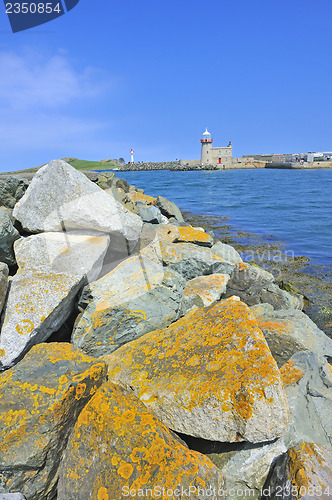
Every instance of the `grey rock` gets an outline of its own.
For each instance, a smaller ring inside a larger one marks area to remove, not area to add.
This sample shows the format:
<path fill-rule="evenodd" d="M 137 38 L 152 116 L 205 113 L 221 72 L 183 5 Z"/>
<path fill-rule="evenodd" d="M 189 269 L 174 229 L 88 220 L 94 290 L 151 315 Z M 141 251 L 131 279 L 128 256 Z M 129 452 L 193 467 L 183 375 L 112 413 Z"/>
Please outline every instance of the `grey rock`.
<path fill-rule="evenodd" d="M 21 493 L 9 493 L 1 494 L 0 492 L 0 500 L 26 500 L 26 496 L 25 498 Z"/>
<path fill-rule="evenodd" d="M 7 264 L 0 262 L 0 316 L 5 302 L 7 292 L 8 284 L 8 280 L 9 270 Z"/>
<path fill-rule="evenodd" d="M 62 160 L 55 160 L 41 168 L 35 175 L 28 189 L 23 197 L 17 204 L 12 215 L 22 224 L 23 228 L 32 233 L 36 233 L 48 231 L 60 231 L 74 229 L 100 231 L 108 233 L 118 233 L 122 235 L 128 240 L 138 240 L 141 231 L 142 223 L 141 218 L 127 210 L 122 204 L 117 202 L 112 196 L 87 179 L 85 175 L 78 171 Z"/>
<path fill-rule="evenodd" d="M 43 272 L 75 274 L 82 276 L 87 275 L 88 281 L 94 281 L 99 275 L 101 271 L 104 258 L 110 242 L 110 236 L 104 233 L 96 232 L 85 232 L 71 231 L 69 232 L 49 232 L 22 238 L 15 243 L 15 254 L 20 271 L 38 270 Z"/>
<path fill-rule="evenodd" d="M 0 179 L 0 205 L 9 208 L 14 208 L 15 204 L 24 194 L 29 184 L 27 180 L 23 179 L 13 176 L 9 176 L 5 179 Z"/>
<path fill-rule="evenodd" d="M 140 255 L 131 257 L 121 263 L 112 271 L 99 280 L 93 283 L 85 290 L 85 294 L 90 300 L 86 309 L 74 328 L 72 336 L 72 343 L 89 354 L 97 357 L 113 352 L 122 345 L 135 339 L 150 331 L 166 327 L 179 317 L 182 296 L 184 285 L 184 279 L 174 271 L 164 268 L 159 264 Z"/>
<path fill-rule="evenodd" d="M 188 281 L 186 283 L 184 291 L 184 296 L 187 300 L 191 296 L 195 296 L 197 295 L 202 298 L 203 306 L 207 306 L 219 300 L 226 290 L 227 283 L 230 277 L 229 275 L 219 274 L 213 274 L 208 276 L 199 276 Z"/>
<path fill-rule="evenodd" d="M 239 263 L 243 262 L 241 257 L 239 253 L 231 246 L 227 244 L 225 244 L 219 241 L 217 241 L 213 246 L 212 248 L 215 254 L 227 261 L 235 263 Z"/>
<path fill-rule="evenodd" d="M 138 212 L 143 221 L 144 222 L 154 224 L 161 224 L 162 222 L 161 212 L 160 211 L 157 207 L 153 206 L 148 206 L 145 204 L 137 201 L 136 205 L 138 210 Z"/>
<path fill-rule="evenodd" d="M 290 427 L 284 438 L 287 447 L 294 446 L 304 442 L 314 442 L 325 446 L 332 449 L 332 423 L 331 419 L 332 411 L 332 369 L 325 358 L 317 356 L 317 354 L 307 351 L 295 353 L 290 360 L 281 368 L 281 372 L 284 379 L 284 388 L 288 401 L 290 413 Z"/>
<path fill-rule="evenodd" d="M 56 486 L 60 461 L 69 436 L 82 409 L 105 380 L 107 371 L 104 363 L 89 357 L 68 343 L 50 343 L 36 345 L 18 365 L 0 375 L 0 493 L 20 492 L 29 500 L 53 500 L 56 495 Z"/>
<path fill-rule="evenodd" d="M 16 264 L 15 258 L 13 250 L 13 244 L 20 236 L 18 232 L 14 227 L 11 220 L 7 210 L 0 208 L 0 261 L 12 266 Z"/>
<path fill-rule="evenodd" d="M 243 302 L 250 306 L 261 303 L 269 303 L 276 309 L 302 309 L 303 305 L 303 296 L 291 294 L 285 290 L 281 290 L 275 282 L 274 276 L 270 273 L 259 267 L 248 264 L 243 264 L 239 263 L 234 270 L 228 283 L 226 297 L 236 295 L 240 297 Z"/>
<path fill-rule="evenodd" d="M 59 329 L 72 312 L 74 301 L 85 280 L 82 276 L 65 273 L 55 273 L 36 271 L 18 272 L 11 280 L 6 304 L 4 308 L 2 326 L 0 338 L 0 370 L 10 367 L 20 360 L 33 345 L 45 341 L 51 334 Z"/>
<path fill-rule="evenodd" d="M 309 350 L 316 353 L 321 356 L 328 356 L 332 358 L 332 340 L 322 331 L 313 322 L 310 318 L 301 311 L 297 310 L 278 310 L 271 313 L 263 315 L 257 318 L 258 325 L 262 330 L 270 348 L 272 354 L 280 367 L 291 358 L 290 357 L 298 351 Z"/>
<path fill-rule="evenodd" d="M 225 482 L 226 500 L 241 500 L 244 498 L 248 498 L 257 500 L 260 499 L 260 493 L 272 465 L 287 449 L 282 439 L 276 441 L 271 443 L 261 443 L 256 445 L 252 445 L 248 443 L 239 444 L 239 450 L 229 451 L 221 453 L 208 453 L 207 455 L 210 459 L 221 471 Z"/>
<path fill-rule="evenodd" d="M 230 275 L 235 267 L 235 263 L 230 263 L 225 261 L 214 253 L 212 249 L 200 246 L 190 243 L 169 243 L 161 242 L 161 252 L 163 263 L 182 275 L 187 281 L 198 276 L 207 275 L 215 273 L 222 274 L 228 274 Z"/>
<path fill-rule="evenodd" d="M 262 500 L 273 499 L 280 497 L 284 500 L 330 500 L 332 495 L 332 452 L 324 447 L 315 443 L 301 443 L 301 445 L 295 447 L 289 448 L 285 454 L 278 458 L 263 488 Z"/>
<path fill-rule="evenodd" d="M 251 310 L 255 316 L 255 317 L 259 317 L 263 315 L 272 313 L 274 310 L 274 309 L 272 305 L 267 303 L 259 303 L 261 304 L 257 304 L 250 307 Z"/>
<path fill-rule="evenodd" d="M 165 198 L 161 196 L 159 196 L 156 201 L 156 206 L 160 209 L 161 213 L 167 217 L 168 219 L 174 217 L 177 221 L 182 222 L 184 222 L 184 220 L 181 212 L 177 205 L 173 202 L 168 200 Z"/>

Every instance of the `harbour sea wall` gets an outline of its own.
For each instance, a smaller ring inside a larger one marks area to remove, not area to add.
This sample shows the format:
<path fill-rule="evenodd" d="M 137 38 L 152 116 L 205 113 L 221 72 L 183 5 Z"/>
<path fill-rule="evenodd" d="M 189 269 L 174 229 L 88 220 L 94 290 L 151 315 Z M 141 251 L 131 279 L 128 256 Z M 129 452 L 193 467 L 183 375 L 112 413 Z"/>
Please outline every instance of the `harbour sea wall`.
<path fill-rule="evenodd" d="M 298 291 L 281 287 L 270 273 L 256 265 L 247 264 L 232 246 L 215 238 L 214 233 L 187 223 L 177 204 L 161 196 L 152 196 L 111 172 L 82 174 L 60 159 L 41 167 L 31 181 L 9 178 L 1 183 L 0 295 L 2 312 L 0 340 L 0 494 L 20 493 L 27 500 L 76 500 L 139 497 L 236 499 L 246 497 L 258 499 L 286 496 L 291 483 L 293 494 L 332 497 L 332 433 L 329 425 L 332 400 L 332 342 L 303 311 L 305 297 Z"/>

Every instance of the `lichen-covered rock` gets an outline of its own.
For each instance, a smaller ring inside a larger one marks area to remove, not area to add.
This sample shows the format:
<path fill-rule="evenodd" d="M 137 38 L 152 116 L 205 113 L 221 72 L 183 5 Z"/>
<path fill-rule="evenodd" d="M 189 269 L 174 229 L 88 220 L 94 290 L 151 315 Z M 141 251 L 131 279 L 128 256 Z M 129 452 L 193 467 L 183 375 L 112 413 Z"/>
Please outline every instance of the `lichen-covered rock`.
<path fill-rule="evenodd" d="M 332 451 L 314 443 L 301 443 L 300 445 L 291 448 L 276 461 L 271 475 L 263 487 L 264 493 L 261 498 L 271 500 L 279 497 L 283 499 L 292 500 L 304 500 L 315 499 L 330 500 L 332 497 Z"/>
<path fill-rule="evenodd" d="M 0 492 L 6 493 L 18 491 L 22 492 L 27 500 L 46 500 L 54 498 L 54 490 L 57 480 L 59 463 L 69 435 L 81 410 L 106 378 L 106 364 L 89 357 L 68 343 L 50 343 L 35 345 L 19 364 L 0 375 Z"/>
<path fill-rule="evenodd" d="M 207 276 L 200 276 L 186 282 L 184 292 L 185 300 L 197 294 L 202 300 L 203 306 L 207 306 L 219 300 L 226 290 L 226 286 L 230 276 L 226 274 L 214 274 Z"/>
<path fill-rule="evenodd" d="M 0 314 L 1 314 L 6 297 L 8 285 L 8 280 L 9 270 L 7 264 L 0 262 Z"/>
<path fill-rule="evenodd" d="M 299 310 L 279 310 L 257 317 L 258 325 L 263 332 L 273 355 L 277 362 L 280 368 L 292 355 L 298 351 L 308 350 L 316 353 L 321 356 L 328 356 L 332 358 L 332 340 L 322 331 L 313 322 L 309 317 Z"/>
<path fill-rule="evenodd" d="M 190 227 L 179 227 L 178 229 L 179 235 L 175 242 L 193 243 L 199 245 L 207 247 L 212 247 L 213 242 L 213 238 L 203 230 L 201 230 L 196 228 Z"/>
<path fill-rule="evenodd" d="M 167 218 L 171 218 L 174 217 L 177 221 L 182 222 L 184 222 L 184 220 L 181 212 L 179 208 L 174 202 L 170 201 L 165 198 L 161 196 L 159 196 L 156 200 L 154 204 L 160 209 L 161 213 L 167 217 Z"/>
<path fill-rule="evenodd" d="M 251 306 L 250 305 L 250 309 L 256 318 L 259 318 L 264 315 L 272 313 L 274 310 L 273 306 L 271 304 L 265 303 L 261 303 Z"/>
<path fill-rule="evenodd" d="M 121 204 L 115 201 L 113 197 L 91 181 L 83 174 L 62 160 L 54 160 L 38 170 L 24 196 L 15 206 L 13 215 L 21 224 L 23 228 L 32 233 L 69 230 L 74 229 L 100 231 L 108 233 L 119 233 L 129 240 L 138 240 L 141 230 L 142 222 L 141 218 L 129 211 Z"/>
<path fill-rule="evenodd" d="M 5 209 L 0 208 L 0 261 L 5 263 L 10 266 L 16 265 L 15 258 L 13 248 L 14 243 L 20 236 L 18 232 L 14 227 L 11 220 L 9 215 Z"/>
<path fill-rule="evenodd" d="M 279 439 L 274 442 L 255 445 L 245 443 L 238 445 L 238 449 L 219 453 L 208 453 L 207 455 L 211 460 L 222 472 L 225 483 L 225 500 L 239 500 L 246 498 L 256 500 L 260 499 L 261 490 L 269 473 L 271 466 L 277 458 L 287 451 L 287 449 L 282 439 Z"/>
<path fill-rule="evenodd" d="M 332 366 L 328 363 L 324 357 L 319 357 L 315 354 L 307 351 L 302 351 L 295 354 L 280 370 L 284 385 L 284 389 L 287 397 L 290 413 L 290 427 L 288 432 L 284 436 L 285 443 L 288 447 L 297 445 L 302 442 L 314 442 L 325 446 L 332 449 L 332 423 L 331 419 L 332 411 Z"/>
<path fill-rule="evenodd" d="M 231 246 L 223 243 L 219 241 L 217 241 L 213 246 L 212 248 L 215 254 L 227 261 L 230 262 L 237 263 L 241 263 L 242 259 L 238 252 Z"/>
<path fill-rule="evenodd" d="M 0 371 L 11 366 L 22 358 L 27 351 L 34 345 L 44 341 L 63 324 L 72 311 L 74 301 L 85 280 L 82 276 L 59 273 L 55 274 L 50 272 L 31 271 L 17 273 L 11 280 L 6 304 L 3 313 L 3 319 L 0 338 Z"/>
<path fill-rule="evenodd" d="M 140 202 L 144 203 L 147 205 L 154 205 L 156 202 L 156 198 L 152 197 L 153 196 L 146 195 L 137 190 L 135 191 L 131 191 L 128 193 L 128 197 L 135 203 Z"/>
<path fill-rule="evenodd" d="M 203 309 L 195 310 L 163 330 L 156 330 L 122 347 L 112 354 L 103 358 L 108 363 L 110 380 L 131 387 L 135 393 L 156 415 L 169 428 L 185 434 L 210 440 L 231 442 L 240 441 L 260 442 L 275 439 L 288 429 L 288 409 L 279 371 L 264 338 L 247 306 L 239 301 L 228 299 Z"/>
<path fill-rule="evenodd" d="M 232 274 L 227 286 L 226 297 L 236 295 L 240 297 L 243 302 L 250 306 L 261 303 L 269 303 L 276 309 L 303 309 L 303 296 L 292 294 L 284 290 L 280 289 L 272 274 L 261 268 L 248 264 L 244 264 L 238 263 Z"/>
<path fill-rule="evenodd" d="M 110 236 L 103 233 L 94 232 L 86 233 L 72 231 L 70 232 L 49 232 L 22 238 L 16 242 L 14 247 L 17 263 L 20 270 L 38 270 L 46 272 L 75 274 L 83 276 L 87 276 L 88 281 L 94 281 L 99 275 L 102 268 L 103 260 L 109 245 L 110 240 Z"/>
<path fill-rule="evenodd" d="M 97 357 L 113 352 L 122 345 L 158 328 L 165 328 L 179 317 L 183 290 L 185 283 L 183 278 L 178 273 L 164 268 L 159 264 L 140 255 L 132 256 L 121 263 L 112 271 L 99 280 L 89 285 L 85 292 L 89 297 L 90 302 L 75 327 L 72 336 L 72 343 L 89 354 Z"/>
<path fill-rule="evenodd" d="M 225 498 L 223 495 L 218 496 L 218 486 L 222 484 L 222 477 L 220 472 L 206 456 L 188 449 L 184 443 L 172 433 L 132 394 L 110 383 L 106 383 L 101 387 L 81 413 L 71 435 L 61 464 L 58 487 L 58 500 L 114 499 L 124 498 L 130 495 L 134 497 L 151 497 L 146 491 L 151 490 L 163 498 L 167 498 L 162 489 L 180 491 L 180 494 L 168 494 L 168 498 L 183 498 L 181 487 L 186 491 L 191 487 L 191 495 L 198 499 L 206 498 L 205 490 L 216 488 L 216 493 L 208 496 L 213 499 Z"/>
<path fill-rule="evenodd" d="M 214 273 L 225 274 L 231 274 L 235 266 L 235 264 L 226 261 L 215 254 L 212 249 L 200 246 L 190 243 L 172 243 L 160 242 L 161 254 L 164 264 L 170 267 L 182 275 L 187 281 L 198 276 L 207 275 Z"/>
<path fill-rule="evenodd" d="M 26 500 L 26 498 L 20 493 L 13 493 L 1 494 L 0 492 L 0 500 Z"/>

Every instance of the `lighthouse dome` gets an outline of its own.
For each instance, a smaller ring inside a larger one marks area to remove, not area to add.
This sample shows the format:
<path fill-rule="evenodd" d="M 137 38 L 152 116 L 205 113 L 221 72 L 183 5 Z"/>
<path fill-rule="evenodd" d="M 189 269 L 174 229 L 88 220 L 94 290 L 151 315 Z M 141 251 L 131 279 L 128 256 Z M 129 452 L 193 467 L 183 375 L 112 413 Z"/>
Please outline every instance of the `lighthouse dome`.
<path fill-rule="evenodd" d="M 205 129 L 205 133 L 204 131 L 203 136 L 207 137 L 205 136 L 211 136 L 211 134 L 207 131 L 209 130 Z"/>

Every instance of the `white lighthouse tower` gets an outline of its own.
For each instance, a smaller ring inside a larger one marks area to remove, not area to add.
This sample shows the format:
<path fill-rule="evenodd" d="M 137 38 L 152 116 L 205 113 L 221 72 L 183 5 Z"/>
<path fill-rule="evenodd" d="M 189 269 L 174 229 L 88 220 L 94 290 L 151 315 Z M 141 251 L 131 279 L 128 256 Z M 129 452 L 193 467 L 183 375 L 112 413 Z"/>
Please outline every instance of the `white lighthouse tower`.
<path fill-rule="evenodd" d="M 134 164 L 134 151 L 131 147 L 130 153 L 131 157 L 131 159 L 130 163 L 133 164 Z"/>
<path fill-rule="evenodd" d="M 213 160 L 212 155 L 212 145 L 213 139 L 211 138 L 211 134 L 207 131 L 207 128 L 203 134 L 201 141 L 202 146 L 201 147 L 201 165 L 203 165 L 212 164 Z"/>

